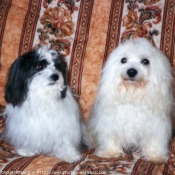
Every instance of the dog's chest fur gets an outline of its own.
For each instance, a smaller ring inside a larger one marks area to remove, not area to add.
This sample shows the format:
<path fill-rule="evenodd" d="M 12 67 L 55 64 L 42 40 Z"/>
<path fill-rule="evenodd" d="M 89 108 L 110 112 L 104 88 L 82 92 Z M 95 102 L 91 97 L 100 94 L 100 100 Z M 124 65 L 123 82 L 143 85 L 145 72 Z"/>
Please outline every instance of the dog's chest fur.
<path fill-rule="evenodd" d="M 115 116 L 114 113 L 110 116 L 109 116 L 111 124 L 110 126 L 116 136 L 116 139 L 121 141 L 122 146 L 126 149 L 135 149 L 139 149 L 140 145 L 144 144 L 142 138 L 145 138 L 148 134 L 149 132 L 151 136 L 151 132 L 154 133 L 155 128 L 156 124 L 160 124 L 164 122 L 163 121 L 160 117 L 161 116 L 157 116 L 154 110 L 144 107 L 145 106 L 133 105 L 128 103 L 128 104 L 117 105 L 115 109 Z"/>

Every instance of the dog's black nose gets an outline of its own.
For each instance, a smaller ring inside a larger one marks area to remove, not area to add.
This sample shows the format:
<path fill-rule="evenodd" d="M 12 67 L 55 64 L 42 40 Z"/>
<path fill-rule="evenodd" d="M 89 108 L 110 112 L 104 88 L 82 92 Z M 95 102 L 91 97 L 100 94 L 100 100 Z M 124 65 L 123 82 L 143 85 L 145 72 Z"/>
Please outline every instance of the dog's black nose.
<path fill-rule="evenodd" d="M 53 80 L 56 81 L 59 79 L 59 75 L 57 74 L 53 74 L 49 77 Z"/>
<path fill-rule="evenodd" d="M 130 78 L 132 78 L 136 76 L 137 72 L 137 70 L 133 68 L 131 68 L 127 70 L 127 73 Z"/>

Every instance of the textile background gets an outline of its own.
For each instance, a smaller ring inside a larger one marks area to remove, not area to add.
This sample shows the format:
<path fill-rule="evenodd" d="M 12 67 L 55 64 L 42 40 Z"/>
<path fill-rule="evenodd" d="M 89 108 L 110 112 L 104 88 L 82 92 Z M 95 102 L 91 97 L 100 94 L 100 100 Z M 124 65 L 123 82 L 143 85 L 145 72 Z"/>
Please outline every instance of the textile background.
<path fill-rule="evenodd" d="M 167 55 L 173 67 L 175 68 L 175 40 L 174 36 L 175 32 L 175 0 L 20 0 L 0 0 L 0 96 L 0 104 L 5 105 L 4 94 L 4 88 L 6 81 L 7 72 L 12 62 L 22 54 L 32 49 L 36 49 L 38 45 L 43 44 L 60 52 L 64 55 L 69 67 L 69 83 L 76 98 L 80 104 L 85 118 L 88 118 L 88 112 L 94 100 L 98 86 L 102 68 L 106 61 L 110 52 L 124 40 L 131 38 L 142 37 L 146 38 Z M 0 142 L 0 164 L 1 174 L 7 174 L 7 172 L 18 174 L 26 173 L 39 174 L 57 174 L 62 173 L 69 174 L 73 170 L 78 174 L 88 171 L 94 171 L 99 173 L 106 172 L 106 174 L 140 174 L 144 175 L 155 174 L 163 174 L 170 175 L 170 170 L 175 172 L 175 138 L 172 142 L 169 163 L 165 164 L 155 164 L 130 157 L 114 159 L 105 159 L 97 157 L 93 154 L 94 149 L 84 153 L 80 161 L 73 164 L 69 164 L 54 157 L 44 156 L 45 155 L 30 157 L 20 157 L 13 152 L 13 148 L 4 142 Z M 0 105 L 0 113 L 4 110 Z M 0 127 L 4 122 L 0 120 Z"/>
<path fill-rule="evenodd" d="M 44 44 L 51 48 L 56 49 L 64 55 L 69 67 L 69 83 L 81 106 L 85 117 L 88 117 L 88 111 L 93 102 L 97 89 L 102 67 L 107 59 L 109 54 L 121 41 L 129 38 L 144 37 L 151 41 L 155 45 L 163 51 L 169 58 L 172 65 L 175 66 L 174 60 L 175 58 L 174 50 L 175 10 L 175 4 L 174 0 L 88 0 L 25 0 L 21 1 L 13 0 L 0 0 L 0 62 L 1 66 L 0 77 L 0 104 L 5 105 L 4 96 L 4 87 L 8 70 L 13 61 L 22 54 L 34 48 L 37 48 L 39 44 Z"/>

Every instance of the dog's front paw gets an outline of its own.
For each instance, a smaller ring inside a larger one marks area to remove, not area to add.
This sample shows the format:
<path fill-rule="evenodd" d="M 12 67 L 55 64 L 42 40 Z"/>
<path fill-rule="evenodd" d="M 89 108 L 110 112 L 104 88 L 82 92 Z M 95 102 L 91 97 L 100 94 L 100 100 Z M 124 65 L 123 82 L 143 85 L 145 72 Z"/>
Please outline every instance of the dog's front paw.
<path fill-rule="evenodd" d="M 70 155 L 69 157 L 65 158 L 65 161 L 69 163 L 72 163 L 80 160 L 81 159 L 81 155 L 79 154 L 75 155 Z"/>
<path fill-rule="evenodd" d="M 35 153 L 27 151 L 28 150 L 22 149 L 17 149 L 16 151 L 18 155 L 26 157 L 28 157 L 36 155 Z"/>
<path fill-rule="evenodd" d="M 81 159 L 81 154 L 78 152 L 73 152 L 69 153 L 71 152 L 67 153 L 65 152 L 60 154 L 54 155 L 54 156 L 66 162 L 71 163 L 78 161 Z"/>
<path fill-rule="evenodd" d="M 143 158 L 148 161 L 150 161 L 156 163 L 166 163 L 168 159 L 168 148 L 165 146 L 160 146 L 160 143 L 155 142 L 151 142 L 146 148 L 147 148 L 146 150 L 142 152 Z"/>
<path fill-rule="evenodd" d="M 147 161 L 148 161 L 156 163 L 166 163 L 168 159 L 168 156 L 162 155 L 155 155 L 151 154 L 153 155 L 147 155 L 143 158 Z"/>

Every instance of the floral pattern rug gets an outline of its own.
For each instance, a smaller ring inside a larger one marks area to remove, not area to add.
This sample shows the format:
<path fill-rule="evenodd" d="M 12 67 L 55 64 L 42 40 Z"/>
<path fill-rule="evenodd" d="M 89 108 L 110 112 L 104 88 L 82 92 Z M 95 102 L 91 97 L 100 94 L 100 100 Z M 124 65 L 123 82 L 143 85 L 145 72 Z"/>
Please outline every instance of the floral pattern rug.
<path fill-rule="evenodd" d="M 169 175 L 173 172 L 169 168 L 170 165 L 166 164 L 155 164 L 151 162 L 147 162 L 140 159 L 135 159 L 129 155 L 124 156 L 126 157 L 112 158 L 103 158 L 93 155 L 94 150 L 87 151 L 82 155 L 82 159 L 78 162 L 70 164 L 62 161 L 54 157 L 45 156 L 45 155 L 29 157 L 21 157 L 15 154 L 12 148 L 8 144 L 1 141 L 0 146 L 0 169 L 2 175 L 9 174 L 46 174 L 50 175 L 57 174 L 86 175 L 91 175 L 95 174 L 104 175 L 116 175 L 114 174 L 121 175 L 131 175 L 129 174 L 138 175 L 138 174 L 145 175 Z"/>

